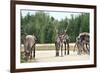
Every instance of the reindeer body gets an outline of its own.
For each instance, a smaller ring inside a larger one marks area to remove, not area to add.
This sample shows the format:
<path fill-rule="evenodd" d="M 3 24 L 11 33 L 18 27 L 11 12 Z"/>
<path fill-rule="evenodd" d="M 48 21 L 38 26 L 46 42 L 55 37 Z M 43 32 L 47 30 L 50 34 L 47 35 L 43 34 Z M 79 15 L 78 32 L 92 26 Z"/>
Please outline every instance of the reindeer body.
<path fill-rule="evenodd" d="M 66 56 L 66 43 L 67 45 L 67 50 L 68 50 L 67 54 L 69 54 L 69 40 L 68 35 L 67 35 L 63 33 L 64 34 L 57 34 L 55 41 L 56 54 L 56 56 L 59 56 L 59 51 L 61 48 L 61 56 L 63 56 L 63 43 L 65 46 L 65 50 L 64 48 L 65 54 Z"/>
<path fill-rule="evenodd" d="M 34 35 L 27 35 L 25 39 L 25 44 L 24 42 L 25 48 L 25 52 L 26 60 L 30 59 L 28 58 L 32 59 L 33 56 L 35 59 L 35 50 L 36 38 Z"/>
<path fill-rule="evenodd" d="M 90 41 L 89 37 L 89 33 L 83 32 L 85 33 L 80 33 L 78 37 L 76 38 L 76 42 L 74 48 L 74 52 L 75 50 L 76 45 L 78 48 L 78 54 L 81 54 L 82 50 L 87 53 L 89 54 L 90 52 L 90 48 L 89 41 L 90 43 L 89 39 Z"/>

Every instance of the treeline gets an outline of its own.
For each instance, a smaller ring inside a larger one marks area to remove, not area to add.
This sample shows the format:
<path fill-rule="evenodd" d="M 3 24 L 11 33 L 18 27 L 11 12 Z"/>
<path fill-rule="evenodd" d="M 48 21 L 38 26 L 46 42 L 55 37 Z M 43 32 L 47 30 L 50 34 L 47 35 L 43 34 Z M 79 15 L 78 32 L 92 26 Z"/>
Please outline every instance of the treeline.
<path fill-rule="evenodd" d="M 59 21 L 52 16 L 51 16 L 48 14 L 42 11 L 39 11 L 37 12 L 33 15 L 31 15 L 28 13 L 24 18 L 21 13 L 21 43 L 23 43 L 23 39 L 26 35 L 30 35 L 34 34 L 36 36 L 38 44 L 39 43 L 54 43 L 56 34 L 58 33 L 56 32 L 60 33 L 65 31 L 66 29 L 68 36 L 69 34 L 70 40 L 70 42 L 75 42 L 76 37 L 80 34 L 78 33 L 85 32 L 89 32 L 89 13 L 82 13 L 76 16 L 71 15 L 71 17 L 69 20 L 67 16 L 65 17 L 66 18 Z"/>

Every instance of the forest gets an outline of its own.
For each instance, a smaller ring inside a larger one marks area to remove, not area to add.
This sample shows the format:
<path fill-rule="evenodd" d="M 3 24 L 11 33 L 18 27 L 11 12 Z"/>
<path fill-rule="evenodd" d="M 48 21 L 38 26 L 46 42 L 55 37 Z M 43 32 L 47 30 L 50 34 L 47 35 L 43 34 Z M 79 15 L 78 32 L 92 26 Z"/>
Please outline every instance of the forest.
<path fill-rule="evenodd" d="M 37 43 L 41 43 L 39 44 L 46 43 L 54 43 L 55 41 L 55 35 L 56 37 L 57 33 L 61 33 L 65 31 L 67 31 L 65 32 L 69 35 L 70 41 L 71 42 L 75 42 L 76 38 L 79 34 L 79 33 L 84 32 L 89 32 L 89 23 L 90 25 L 89 21 L 90 17 L 89 19 L 89 13 L 83 13 L 85 12 L 78 14 L 80 15 L 74 16 L 74 15 L 73 13 L 69 19 L 67 16 L 67 14 L 64 19 L 58 20 L 56 19 L 48 13 L 45 13 L 45 11 L 36 11 L 35 14 L 31 14 L 31 16 L 28 12 L 26 16 L 23 16 L 22 12 L 21 15 L 21 43 L 23 43 L 23 39 L 24 39 L 26 35 L 33 35 L 33 34 L 35 35 L 37 39 Z"/>

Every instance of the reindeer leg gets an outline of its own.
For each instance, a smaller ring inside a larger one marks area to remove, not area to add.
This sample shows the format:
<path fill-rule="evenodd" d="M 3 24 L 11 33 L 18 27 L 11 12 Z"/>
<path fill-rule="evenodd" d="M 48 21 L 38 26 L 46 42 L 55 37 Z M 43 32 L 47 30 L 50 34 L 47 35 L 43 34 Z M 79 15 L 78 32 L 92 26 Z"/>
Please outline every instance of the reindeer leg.
<path fill-rule="evenodd" d="M 64 43 L 65 47 L 65 56 L 66 54 L 66 43 Z"/>
<path fill-rule="evenodd" d="M 87 54 L 90 54 L 89 46 L 90 45 L 86 44 Z"/>
<path fill-rule="evenodd" d="M 59 48 L 57 48 L 57 56 L 59 56 Z"/>
<path fill-rule="evenodd" d="M 87 53 L 87 51 L 85 49 L 84 42 L 82 46 L 84 52 Z"/>
<path fill-rule="evenodd" d="M 56 52 L 56 56 L 59 56 L 59 48 L 57 48 Z"/>
<path fill-rule="evenodd" d="M 56 56 L 59 56 L 58 49 L 56 46 Z"/>
<path fill-rule="evenodd" d="M 35 59 L 35 43 L 34 45 L 33 48 L 34 46 L 33 52 L 33 56 Z"/>
<path fill-rule="evenodd" d="M 59 46 L 56 42 L 55 44 L 56 52 L 56 56 L 59 56 L 59 47 L 57 46 Z"/>
<path fill-rule="evenodd" d="M 32 49 L 31 47 L 30 54 L 30 59 L 32 59 Z"/>
<path fill-rule="evenodd" d="M 63 45 L 61 45 L 61 56 L 63 56 Z"/>
<path fill-rule="evenodd" d="M 65 47 L 65 56 L 66 54 L 66 43 L 64 43 Z"/>
<path fill-rule="evenodd" d="M 67 50 L 67 55 L 69 55 L 69 42 L 67 42 L 67 46 L 68 52 Z"/>
<path fill-rule="evenodd" d="M 56 50 L 55 53 L 56 51 L 56 57 L 57 55 L 57 46 L 55 46 Z"/>
<path fill-rule="evenodd" d="M 81 49 L 83 47 L 79 44 L 77 44 L 78 51 L 78 55 L 81 55 Z"/>
<path fill-rule="evenodd" d="M 25 56 L 25 60 L 28 61 L 28 55 L 26 51 Z"/>
<path fill-rule="evenodd" d="M 57 46 L 55 41 L 55 54 L 57 57 Z"/>

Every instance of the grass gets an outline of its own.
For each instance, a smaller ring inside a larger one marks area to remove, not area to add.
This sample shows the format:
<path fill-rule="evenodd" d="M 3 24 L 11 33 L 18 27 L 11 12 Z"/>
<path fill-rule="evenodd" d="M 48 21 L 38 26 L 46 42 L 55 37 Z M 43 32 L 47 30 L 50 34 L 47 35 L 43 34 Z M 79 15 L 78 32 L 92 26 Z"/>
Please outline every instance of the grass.
<path fill-rule="evenodd" d="M 43 50 L 55 50 L 55 45 L 53 44 L 37 44 L 36 46 L 36 50 L 40 51 Z M 70 48 L 68 49 L 73 50 L 73 48 L 74 48 L 72 44 L 68 44 L 70 45 Z M 67 49 L 67 44 L 66 47 Z M 64 49 L 64 48 L 63 47 L 63 49 Z"/>
<path fill-rule="evenodd" d="M 46 45 L 38 45 L 40 46 L 36 45 L 36 50 L 41 50 L 39 51 L 44 50 L 55 50 L 55 46 L 53 45 L 48 45 L 50 46 Z"/>

